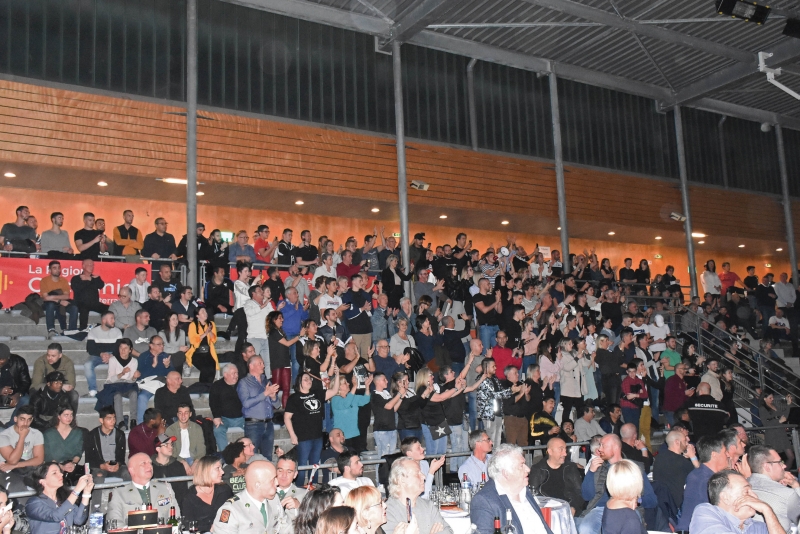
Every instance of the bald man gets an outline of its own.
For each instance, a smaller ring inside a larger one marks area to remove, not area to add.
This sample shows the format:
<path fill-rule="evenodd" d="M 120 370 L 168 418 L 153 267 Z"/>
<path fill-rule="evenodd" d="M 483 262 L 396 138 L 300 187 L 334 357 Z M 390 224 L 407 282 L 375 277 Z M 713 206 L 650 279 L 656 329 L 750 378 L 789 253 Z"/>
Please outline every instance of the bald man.
<path fill-rule="evenodd" d="M 620 431 L 622 454 L 624 458 L 637 462 L 643 465 L 646 472 L 650 472 L 650 468 L 652 464 L 653 459 L 648 450 L 645 443 L 640 440 L 637 434 L 637 429 L 635 425 L 631 423 L 626 423 L 621 427 Z"/>
<path fill-rule="evenodd" d="M 128 468 L 132 481 L 119 488 L 114 489 L 108 504 L 107 521 L 117 520 L 119 525 L 127 525 L 127 514 L 132 511 L 140 510 L 143 504 L 152 504 L 153 508 L 158 510 L 159 518 L 163 518 L 165 522 L 170 518 L 170 507 L 175 507 L 177 516 L 180 516 L 180 508 L 170 483 L 153 480 L 153 465 L 150 457 L 143 453 L 136 453 L 128 459 Z"/>
<path fill-rule="evenodd" d="M 274 465 L 267 461 L 255 461 L 248 466 L 245 475 L 245 489 L 223 504 L 218 511 L 213 526 L 214 534 L 292 534 L 293 530 L 291 519 L 284 511 L 276 497 L 277 489 L 277 471 Z"/>
<path fill-rule="evenodd" d="M 568 461 L 568 453 L 565 441 L 555 436 L 547 442 L 547 454 L 541 461 L 532 466 L 528 478 L 528 485 L 534 488 L 539 494 L 557 498 L 569 502 L 573 515 L 580 515 L 586 503 L 581 494 L 581 487 L 582 479 L 580 469 L 576 464 Z"/>
<path fill-rule="evenodd" d="M 715 399 L 712 395 L 711 386 L 705 382 L 701 382 L 697 387 L 696 393 L 693 400 L 689 402 L 688 410 L 692 422 L 693 434 L 693 439 L 696 443 L 704 436 L 711 436 L 716 434 L 721 431 L 729 416 L 728 412 L 724 410 L 720 402 Z"/>

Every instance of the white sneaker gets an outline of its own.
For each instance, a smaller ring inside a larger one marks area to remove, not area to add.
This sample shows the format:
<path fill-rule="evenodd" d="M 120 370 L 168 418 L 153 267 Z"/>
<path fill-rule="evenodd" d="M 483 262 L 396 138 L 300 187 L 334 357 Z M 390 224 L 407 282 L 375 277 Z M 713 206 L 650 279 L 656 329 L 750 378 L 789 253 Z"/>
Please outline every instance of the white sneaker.
<path fill-rule="evenodd" d="M 93 398 L 96 397 L 97 393 L 97 391 L 95 390 L 90 390 L 88 394 L 89 396 L 89 397 Z"/>

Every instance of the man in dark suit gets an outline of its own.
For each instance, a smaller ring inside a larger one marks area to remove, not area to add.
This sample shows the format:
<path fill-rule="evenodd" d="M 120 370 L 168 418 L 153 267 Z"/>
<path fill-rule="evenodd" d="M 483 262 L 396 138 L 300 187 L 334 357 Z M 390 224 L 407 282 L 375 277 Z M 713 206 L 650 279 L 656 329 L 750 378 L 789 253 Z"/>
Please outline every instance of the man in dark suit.
<path fill-rule="evenodd" d="M 472 499 L 470 510 L 471 521 L 481 534 L 492 534 L 494 530 L 494 517 L 500 517 L 502 523 L 506 522 L 506 509 L 511 511 L 511 520 L 517 532 L 538 531 L 553 534 L 528 488 L 528 475 L 530 470 L 527 465 L 521 448 L 510 444 L 496 446 L 488 466 L 488 473 L 490 480 Z M 523 530 L 523 520 L 529 528 Z M 534 527 L 531 523 L 538 522 Z"/>

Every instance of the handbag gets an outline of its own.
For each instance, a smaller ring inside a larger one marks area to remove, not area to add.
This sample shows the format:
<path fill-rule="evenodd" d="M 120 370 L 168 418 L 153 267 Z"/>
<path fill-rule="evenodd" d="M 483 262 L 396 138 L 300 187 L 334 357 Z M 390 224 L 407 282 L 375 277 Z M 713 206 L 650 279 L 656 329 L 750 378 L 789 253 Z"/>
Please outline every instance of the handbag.
<path fill-rule="evenodd" d="M 428 428 L 430 433 L 434 440 L 442 438 L 451 435 L 452 432 L 448 424 L 446 418 L 443 422 L 438 425 L 426 425 Z"/>
<path fill-rule="evenodd" d="M 199 345 L 195 350 L 195 354 L 209 354 L 210 352 L 210 346 L 208 345 Z"/>

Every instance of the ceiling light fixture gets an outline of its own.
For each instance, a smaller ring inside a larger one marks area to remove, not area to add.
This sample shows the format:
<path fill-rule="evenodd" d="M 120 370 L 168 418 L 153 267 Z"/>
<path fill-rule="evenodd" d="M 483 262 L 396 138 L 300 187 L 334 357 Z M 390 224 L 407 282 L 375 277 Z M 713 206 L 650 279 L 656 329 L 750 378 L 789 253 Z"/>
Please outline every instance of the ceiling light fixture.
<path fill-rule="evenodd" d="M 745 248 L 745 245 L 743 244 L 741 244 L 737 247 L 740 248 Z"/>
<path fill-rule="evenodd" d="M 12 172 L 7 172 L 3 175 L 7 178 L 15 178 L 16 176 L 16 174 Z"/>
<path fill-rule="evenodd" d="M 380 209 L 376 207 L 371 209 L 371 212 L 376 213 L 377 213 L 381 210 Z"/>
<path fill-rule="evenodd" d="M 706 242 L 704 241 L 700 240 L 702 241 L 698 241 L 698 244 L 703 244 Z"/>
<path fill-rule="evenodd" d="M 509 221 L 505 220 L 500 223 L 503 225 L 508 225 L 509 223 Z"/>
<path fill-rule="evenodd" d="M 100 181 L 96 184 L 101 187 L 105 187 L 108 186 L 108 183 L 104 181 Z"/>
<path fill-rule="evenodd" d="M 655 240 L 661 240 L 662 238 L 661 236 L 657 236 L 656 235 Z"/>
<path fill-rule="evenodd" d="M 558 231 L 562 231 L 560 230 L 563 228 L 559 227 L 557 229 Z"/>
<path fill-rule="evenodd" d="M 706 234 L 699 232 L 692 232 L 691 236 L 694 238 L 703 238 L 707 237 Z"/>
<path fill-rule="evenodd" d="M 608 235 L 612 236 L 616 234 L 615 233 L 614 231 L 610 231 L 609 233 L 608 231 Z"/>
<path fill-rule="evenodd" d="M 175 178 L 158 178 L 155 180 L 170 184 L 183 185 L 185 185 L 189 182 L 185 179 Z"/>
<path fill-rule="evenodd" d="M 202 191 L 197 191 L 196 194 L 196 196 L 204 196 L 205 193 Z"/>
<path fill-rule="evenodd" d="M 776 252 L 782 252 L 783 250 L 783 248 L 778 248 L 777 247 Z"/>
<path fill-rule="evenodd" d="M 760 5 L 756 2 L 744 0 L 717 0 L 716 5 L 716 9 L 720 15 L 726 15 L 761 25 L 766 21 L 770 13 L 770 7 L 766 5 Z"/>
<path fill-rule="evenodd" d="M 294 203 L 297 205 L 304 205 L 304 201 L 300 200 L 299 200 Z"/>
<path fill-rule="evenodd" d="M 447 219 L 448 216 L 446 215 L 440 215 L 439 218 L 442 219 Z"/>

